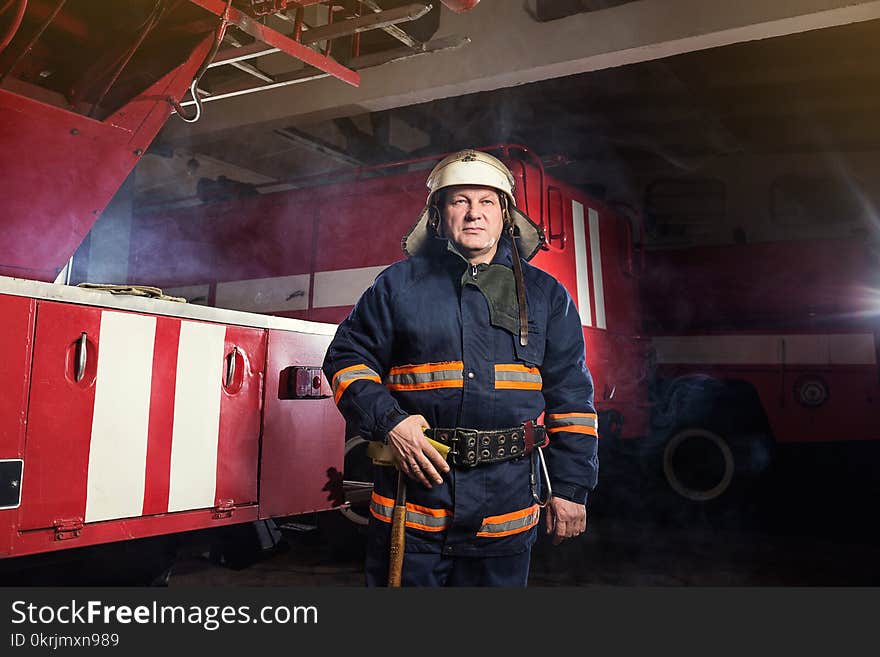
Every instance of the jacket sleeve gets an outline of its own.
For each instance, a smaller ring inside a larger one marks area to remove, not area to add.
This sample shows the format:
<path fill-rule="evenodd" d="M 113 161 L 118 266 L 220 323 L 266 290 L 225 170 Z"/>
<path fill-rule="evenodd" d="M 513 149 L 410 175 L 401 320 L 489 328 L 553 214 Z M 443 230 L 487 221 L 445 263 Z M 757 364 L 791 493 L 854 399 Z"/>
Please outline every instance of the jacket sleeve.
<path fill-rule="evenodd" d="M 365 291 L 349 315 L 340 325 L 325 355 L 323 370 L 332 387 L 335 401 L 347 424 L 349 435 L 358 434 L 368 439 L 384 441 L 389 431 L 407 416 L 382 382 L 388 371 L 393 343 L 392 299 L 387 276 L 380 275 L 371 287 Z"/>
<path fill-rule="evenodd" d="M 550 445 L 545 454 L 554 496 L 583 504 L 589 492 L 596 488 L 598 473 L 598 423 L 593 401 L 594 394 L 592 377 L 585 363 L 585 346 L 579 314 L 569 294 L 560 284 L 551 295 L 545 355 L 541 371 L 545 404 L 545 422 L 550 440 Z"/>

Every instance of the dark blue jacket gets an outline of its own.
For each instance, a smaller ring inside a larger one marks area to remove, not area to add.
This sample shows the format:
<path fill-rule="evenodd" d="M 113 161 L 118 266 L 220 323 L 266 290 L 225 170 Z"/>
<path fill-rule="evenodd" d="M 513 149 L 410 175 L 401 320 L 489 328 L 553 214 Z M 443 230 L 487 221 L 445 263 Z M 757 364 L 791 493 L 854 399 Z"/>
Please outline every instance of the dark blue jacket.
<path fill-rule="evenodd" d="M 371 440 L 386 441 L 387 433 L 409 414 L 422 414 L 432 427 L 510 428 L 543 414 L 551 442 L 545 453 L 554 495 L 583 504 L 597 480 L 597 427 L 592 380 L 585 363 L 583 332 L 578 312 L 568 292 L 555 278 L 522 260 L 529 321 L 529 344 L 521 347 L 518 335 L 498 325 L 498 312 L 490 317 L 489 302 L 477 286 L 467 283 L 485 274 L 488 265 L 472 268 L 445 240 L 435 239 L 424 254 L 395 263 L 382 272 L 340 325 L 325 357 L 324 372 L 333 385 L 336 401 L 351 431 Z M 441 552 L 452 555 L 490 556 L 519 553 L 534 541 L 539 513 L 530 489 L 530 458 L 521 458 L 472 468 L 453 468 L 440 486 L 427 489 L 413 480 L 408 487 L 406 551 Z M 376 466 L 371 514 L 371 540 L 387 541 L 396 487 L 396 469 Z M 512 266 L 511 252 L 506 238 L 501 241 L 492 265 Z"/>

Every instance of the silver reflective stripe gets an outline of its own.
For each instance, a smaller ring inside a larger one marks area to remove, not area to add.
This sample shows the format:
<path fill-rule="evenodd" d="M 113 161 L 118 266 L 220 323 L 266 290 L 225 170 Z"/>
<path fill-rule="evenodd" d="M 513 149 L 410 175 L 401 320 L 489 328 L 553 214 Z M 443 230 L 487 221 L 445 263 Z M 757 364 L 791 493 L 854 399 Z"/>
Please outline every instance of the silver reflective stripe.
<path fill-rule="evenodd" d="M 406 513 L 406 517 L 405 521 L 408 526 L 418 529 L 424 529 L 427 531 L 439 531 L 445 529 L 449 524 L 451 519 L 449 515 L 439 516 L 435 516 L 411 510 L 408 506 Z M 374 497 L 371 501 L 371 508 L 375 515 L 377 515 L 389 521 L 392 519 L 394 507 L 383 504 Z"/>
<path fill-rule="evenodd" d="M 370 368 L 364 366 L 349 370 L 337 375 L 333 380 L 333 386 L 334 396 L 340 387 L 345 387 L 354 380 L 363 379 L 371 379 L 380 380 L 379 374 Z"/>
<path fill-rule="evenodd" d="M 540 373 L 535 373 L 523 371 L 511 371 L 497 370 L 496 368 L 495 376 L 497 381 L 504 381 L 525 382 L 542 384 L 542 379 Z"/>
<path fill-rule="evenodd" d="M 536 523 L 539 512 L 538 506 L 534 506 L 531 512 L 521 517 L 506 521 L 491 523 L 484 521 L 477 535 L 479 536 L 504 535 L 515 533 L 519 530 L 527 528 Z"/>
<path fill-rule="evenodd" d="M 552 416 L 549 416 L 547 426 L 550 427 L 579 426 L 585 426 L 593 428 L 598 428 L 598 423 L 597 418 L 588 416 L 577 416 L 561 418 L 556 418 Z"/>
<path fill-rule="evenodd" d="M 445 528 L 449 524 L 450 516 L 443 516 L 439 517 L 421 513 L 407 509 L 406 516 L 406 523 L 409 525 L 414 524 L 434 530 L 440 530 Z"/>
<path fill-rule="evenodd" d="M 448 369 L 429 372 L 417 372 L 392 374 L 387 377 L 386 382 L 389 385 L 412 385 L 428 383 L 439 381 L 463 381 L 463 374 L 461 366 L 456 369 Z"/>
<path fill-rule="evenodd" d="M 371 508 L 376 514 L 385 518 L 391 519 L 393 512 L 393 506 L 384 505 L 379 502 L 374 498 L 371 501 Z"/>

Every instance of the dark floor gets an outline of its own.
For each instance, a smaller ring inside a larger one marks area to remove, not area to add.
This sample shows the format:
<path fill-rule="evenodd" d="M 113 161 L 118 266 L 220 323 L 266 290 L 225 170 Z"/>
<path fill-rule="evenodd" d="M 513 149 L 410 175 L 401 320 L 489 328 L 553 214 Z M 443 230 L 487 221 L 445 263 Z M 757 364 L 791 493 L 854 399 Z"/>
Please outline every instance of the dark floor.
<path fill-rule="evenodd" d="M 637 471 L 606 456 L 603 484 L 592 499 L 588 532 L 556 547 L 540 537 L 533 552 L 531 586 L 655 585 L 664 586 L 872 586 L 880 585 L 880 535 L 876 502 L 880 497 L 880 459 L 874 446 L 857 446 L 845 452 L 833 446 L 822 446 L 791 452 L 782 449 L 770 474 L 739 493 L 735 503 L 727 507 L 686 507 Z M 180 554 L 167 585 L 172 587 L 197 585 L 236 586 L 362 586 L 361 545 L 355 540 L 339 544 L 339 534 L 314 527 L 315 517 L 289 519 L 279 548 L 268 556 L 239 569 L 219 565 L 204 546 L 192 545 Z"/>
<path fill-rule="evenodd" d="M 600 519 L 593 521 L 590 532 L 556 547 L 540 541 L 534 552 L 530 580 L 531 586 L 585 586 L 604 585 L 637 586 L 856 586 L 880 584 L 877 547 L 873 544 L 806 537 L 771 535 L 752 532 L 658 528 L 628 520 Z M 285 548 L 267 558 L 240 570 L 219 566 L 195 551 L 178 558 L 168 586 L 361 586 L 363 581 L 361 561 L 355 556 L 334 555 L 318 533 L 285 532 Z"/>

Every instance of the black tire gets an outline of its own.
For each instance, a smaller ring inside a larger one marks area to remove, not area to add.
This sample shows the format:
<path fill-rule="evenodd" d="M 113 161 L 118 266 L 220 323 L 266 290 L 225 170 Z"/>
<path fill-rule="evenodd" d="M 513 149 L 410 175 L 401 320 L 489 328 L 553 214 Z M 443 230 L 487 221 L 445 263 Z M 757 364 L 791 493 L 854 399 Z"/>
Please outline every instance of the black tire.
<path fill-rule="evenodd" d="M 765 435 L 743 434 L 731 435 L 700 425 L 679 426 L 667 433 L 661 441 L 656 441 L 645 460 L 647 468 L 645 473 L 649 480 L 648 493 L 655 516 L 662 521 L 678 524 L 744 525 L 752 522 L 758 484 L 768 470 L 772 457 L 772 443 Z"/>
<path fill-rule="evenodd" d="M 729 492 L 734 479 L 736 465 L 733 453 L 727 439 L 716 433 L 702 427 L 690 427 L 678 431 L 668 439 L 663 449 L 662 458 L 662 472 L 667 485 L 679 496 L 690 502 L 710 502 L 719 499 Z"/>
<path fill-rule="evenodd" d="M 752 504 L 757 498 L 758 483 L 769 469 L 774 449 L 769 423 L 759 395 L 749 382 L 736 379 L 720 379 L 699 373 L 658 382 L 653 391 L 655 406 L 651 419 L 652 431 L 642 444 L 640 456 L 651 509 L 667 519 L 692 521 L 696 519 L 713 522 L 724 519 L 748 520 Z"/>

